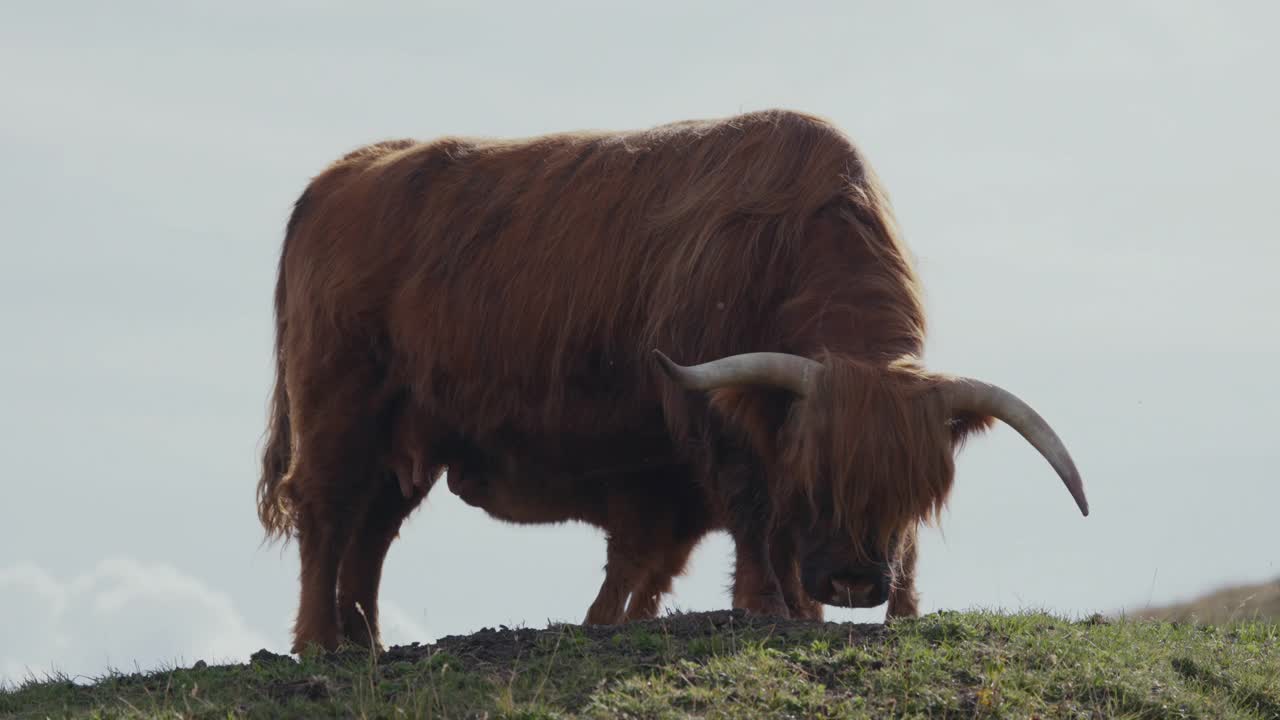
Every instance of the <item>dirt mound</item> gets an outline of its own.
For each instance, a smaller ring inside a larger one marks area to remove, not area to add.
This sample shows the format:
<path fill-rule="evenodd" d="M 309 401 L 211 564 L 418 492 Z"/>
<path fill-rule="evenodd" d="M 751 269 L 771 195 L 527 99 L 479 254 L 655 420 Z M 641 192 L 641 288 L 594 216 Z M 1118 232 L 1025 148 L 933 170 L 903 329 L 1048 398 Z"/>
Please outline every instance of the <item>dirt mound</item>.
<path fill-rule="evenodd" d="M 802 634 L 810 635 L 821 629 L 839 628 L 858 638 L 872 638 L 884 633 L 884 626 L 879 624 L 838 623 L 751 617 L 740 609 L 702 612 L 676 613 L 652 620 L 634 622 L 618 626 L 584 626 L 572 624 L 553 624 L 544 629 L 498 627 L 482 629 L 471 634 L 446 636 L 429 645 L 413 644 L 389 648 L 381 659 L 385 662 L 414 662 L 441 652 L 472 662 L 506 665 L 518 659 L 543 652 L 570 637 L 570 642 L 596 645 L 610 643 L 624 652 L 629 646 L 636 654 L 652 653 L 655 642 L 659 643 L 665 638 L 687 642 L 699 639 L 722 641 L 737 632 L 766 630 L 770 636 L 783 640 Z M 627 638 L 651 637 L 654 643 L 614 643 L 620 632 Z"/>

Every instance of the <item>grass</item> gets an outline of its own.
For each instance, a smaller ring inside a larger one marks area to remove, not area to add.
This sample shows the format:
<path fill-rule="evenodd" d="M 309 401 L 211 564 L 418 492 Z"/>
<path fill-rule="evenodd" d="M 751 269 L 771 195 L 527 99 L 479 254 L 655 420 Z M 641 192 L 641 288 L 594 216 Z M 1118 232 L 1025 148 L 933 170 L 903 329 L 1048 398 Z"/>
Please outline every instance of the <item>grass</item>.
<path fill-rule="evenodd" d="M 248 665 L 179 667 L 146 674 L 112 674 L 86 686 L 54 678 L 0 694 L 0 717 L 116 717 L 599 718 L 895 718 L 1280 718 L 1280 624 L 1254 621 L 1215 626 L 1142 619 L 1069 621 L 1043 614 L 941 613 L 885 626 L 755 621 L 727 612 L 681 614 L 612 629 L 557 625 L 542 629 L 487 629 L 473 635 L 444 638 L 433 645 L 393 648 L 379 657 L 357 651 L 295 659 L 260 651 Z"/>

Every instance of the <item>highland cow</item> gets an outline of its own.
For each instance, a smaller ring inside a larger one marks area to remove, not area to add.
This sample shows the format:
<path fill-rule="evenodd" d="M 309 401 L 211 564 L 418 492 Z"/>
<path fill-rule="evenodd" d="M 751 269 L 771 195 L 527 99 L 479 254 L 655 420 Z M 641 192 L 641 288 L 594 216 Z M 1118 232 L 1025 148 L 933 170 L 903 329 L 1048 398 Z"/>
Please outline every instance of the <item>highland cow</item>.
<path fill-rule="evenodd" d="M 1052 465 L 1084 514 L 1088 512 L 1082 481 L 1066 448 L 1048 424 L 1022 400 L 992 384 L 927 372 L 921 363 L 926 325 L 919 283 L 878 179 L 849 139 L 825 120 L 790 111 L 769 111 L 627 132 L 577 132 L 519 140 L 460 138 L 379 142 L 347 154 L 311 181 L 296 203 L 285 233 L 275 294 L 277 375 L 258 496 L 259 516 L 269 535 L 296 535 L 302 567 L 293 647 L 334 648 L 342 638 L 377 645 L 377 593 L 384 557 L 403 520 L 429 491 L 438 470 L 472 455 L 507 458 L 518 480 L 525 465 L 576 478 L 615 466 L 688 467 L 688 481 L 702 486 L 736 545 L 735 604 L 755 614 L 789 616 L 775 558 L 794 558 L 805 593 L 818 602 L 849 607 L 888 605 L 890 617 L 915 615 L 915 536 L 920 524 L 934 521 L 954 482 L 954 455 L 965 439 L 1001 420 L 1022 434 Z M 407 499 L 383 467 L 396 406 L 407 398 L 419 408 L 425 471 Z"/>

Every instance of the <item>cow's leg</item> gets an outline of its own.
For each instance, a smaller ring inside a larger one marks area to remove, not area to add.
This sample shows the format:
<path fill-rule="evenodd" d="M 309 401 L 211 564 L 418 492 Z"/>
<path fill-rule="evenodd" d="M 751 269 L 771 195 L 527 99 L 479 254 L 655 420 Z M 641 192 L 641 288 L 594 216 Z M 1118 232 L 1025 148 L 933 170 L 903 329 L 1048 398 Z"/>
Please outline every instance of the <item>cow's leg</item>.
<path fill-rule="evenodd" d="M 632 588 L 624 617 L 624 622 L 652 619 L 656 617 L 661 604 L 662 597 L 671 590 L 674 573 L 668 571 L 664 564 L 652 567 L 638 578 L 639 582 Z"/>
<path fill-rule="evenodd" d="M 895 569 L 894 585 L 891 589 L 887 606 L 886 619 L 917 617 L 919 600 L 915 582 L 918 557 L 917 553 L 918 535 L 918 527 L 912 526 L 906 533 L 900 547 L 898 565 Z"/>
<path fill-rule="evenodd" d="M 335 591 L 338 562 L 337 544 L 341 529 L 336 526 L 328 501 L 311 506 L 300 508 L 298 512 L 297 529 L 300 564 L 300 598 L 294 629 L 293 653 L 301 653 L 312 645 L 331 651 L 337 647 L 339 636 Z"/>
<path fill-rule="evenodd" d="M 748 537 L 735 536 L 736 552 L 733 594 L 735 608 L 745 609 L 748 614 L 757 616 L 790 618 L 791 615 L 776 574 L 769 557 L 768 543 L 758 537 Z"/>
<path fill-rule="evenodd" d="M 346 483 L 351 475 L 342 471 L 351 465 L 344 465 L 341 450 L 334 444 L 327 452 L 310 454 L 315 464 L 300 458 L 295 475 L 296 482 L 310 486 L 297 505 L 297 531 L 299 548 L 301 592 L 294 632 L 293 652 L 301 653 L 312 643 L 329 652 L 337 648 L 340 632 L 336 601 L 336 586 L 342 548 L 352 524 L 349 513 L 359 498 Z"/>
<path fill-rule="evenodd" d="M 794 540 L 787 534 L 783 533 L 774 537 L 771 543 L 771 558 L 774 569 L 778 576 L 785 602 L 793 619 L 822 620 L 824 616 L 823 604 L 814 600 L 803 589 L 800 577 L 798 560 L 795 555 Z"/>
<path fill-rule="evenodd" d="M 622 623 L 624 615 L 624 608 L 630 593 L 644 575 L 644 569 L 635 560 L 636 555 L 610 535 L 608 540 L 607 559 L 605 570 L 606 576 L 596 597 L 588 611 L 584 623 L 590 625 L 613 625 Z"/>
<path fill-rule="evenodd" d="M 735 563 L 733 585 L 733 608 L 746 610 L 749 615 L 789 618 L 790 614 L 776 573 L 771 560 L 769 529 L 772 511 L 769 483 L 759 470 L 759 460 L 751 451 L 730 440 L 732 434 L 727 425 L 714 430 L 716 457 L 715 469 L 701 478 L 707 494 L 714 506 L 714 516 L 721 518 L 735 545 Z M 732 416 L 731 412 L 721 409 L 724 416 Z"/>
<path fill-rule="evenodd" d="M 763 497 L 763 488 L 747 486 L 730 507 L 728 530 L 735 543 L 735 563 L 733 589 L 734 607 L 744 609 L 751 615 L 789 618 L 790 614 L 772 558 L 770 535 L 768 531 L 768 501 Z"/>
<path fill-rule="evenodd" d="M 405 519 L 424 499 L 438 477 L 438 472 L 418 473 L 419 483 L 409 482 L 410 495 L 406 498 L 399 480 L 388 475 L 370 486 L 370 496 L 361 522 L 350 536 L 342 556 L 338 584 L 338 609 L 343 635 L 352 642 L 367 648 L 380 648 L 378 594 L 384 560 Z"/>
<path fill-rule="evenodd" d="M 371 481 L 377 465 L 375 448 L 382 402 L 380 371 L 363 350 L 352 352 L 319 352 L 299 360 L 288 376 L 290 411 L 296 441 L 294 463 L 283 482 L 295 514 L 300 562 L 300 597 L 294 631 L 293 651 L 300 653 L 313 644 L 329 652 L 337 647 L 340 635 L 336 598 L 336 586 L 341 553 L 367 490 L 360 486 Z M 322 363 L 303 367 L 300 363 L 322 357 Z"/>
<path fill-rule="evenodd" d="M 625 616 L 625 621 L 647 620 L 657 616 L 663 596 L 671 592 L 674 577 L 681 575 L 696 544 L 701 537 L 690 541 L 675 541 L 666 549 L 654 548 L 654 552 L 661 552 L 660 563 L 649 570 L 632 592 Z"/>
<path fill-rule="evenodd" d="M 624 617 L 624 622 L 652 619 L 656 616 L 661 603 L 662 596 L 671 590 L 672 576 L 657 570 L 645 574 L 640 583 L 632 590 Z"/>

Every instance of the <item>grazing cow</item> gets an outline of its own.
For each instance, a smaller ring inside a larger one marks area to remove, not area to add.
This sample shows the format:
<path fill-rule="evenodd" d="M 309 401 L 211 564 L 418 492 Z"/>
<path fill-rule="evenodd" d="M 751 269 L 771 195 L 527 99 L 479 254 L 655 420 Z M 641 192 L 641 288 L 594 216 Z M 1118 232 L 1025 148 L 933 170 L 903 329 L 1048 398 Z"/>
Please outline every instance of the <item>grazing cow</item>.
<path fill-rule="evenodd" d="M 683 573 L 693 549 L 709 533 L 723 526 L 715 517 L 713 504 L 686 466 L 603 468 L 581 475 L 570 475 L 547 468 L 521 466 L 498 450 L 491 454 L 476 453 L 448 468 L 448 488 L 467 504 L 482 509 L 492 517 L 514 524 L 549 524 L 580 521 L 605 530 L 607 541 L 605 578 L 583 624 L 613 624 L 656 617 L 663 596 L 671 590 L 673 579 Z M 394 421 L 389 462 L 406 498 L 411 498 L 416 488 L 436 481 L 425 477 L 430 450 L 418 446 L 420 435 L 413 413 L 404 413 Z M 789 572 L 779 577 L 789 613 L 798 618 L 822 620 L 822 605 L 807 597 L 800 586 L 796 563 L 790 557 L 777 560 Z"/>
<path fill-rule="evenodd" d="M 774 558 L 794 558 L 804 590 L 816 602 L 868 608 L 889 601 L 890 616 L 914 616 L 915 537 L 919 524 L 933 521 L 954 483 L 954 454 L 965 439 L 1001 420 L 1022 434 L 1052 465 L 1085 515 L 1088 511 L 1082 482 L 1068 451 L 1048 424 L 1022 400 L 992 384 L 927 372 L 921 364 L 926 324 L 919 284 L 878 179 L 849 139 L 825 120 L 790 111 L 768 111 L 626 132 L 577 132 L 519 140 L 460 138 L 387 141 L 349 152 L 312 180 L 295 205 L 283 241 L 275 297 L 277 374 L 258 496 L 259 516 L 269 536 L 297 534 L 302 575 L 293 647 L 377 644 L 377 594 L 385 551 L 443 466 L 499 456 L 510 460 L 513 478 L 527 477 L 522 466 L 585 477 L 595 469 L 644 464 L 690 468 L 736 544 L 735 604 L 754 614 L 789 616 Z M 406 399 L 416 406 L 425 471 L 407 499 L 383 468 L 396 408 Z"/>

